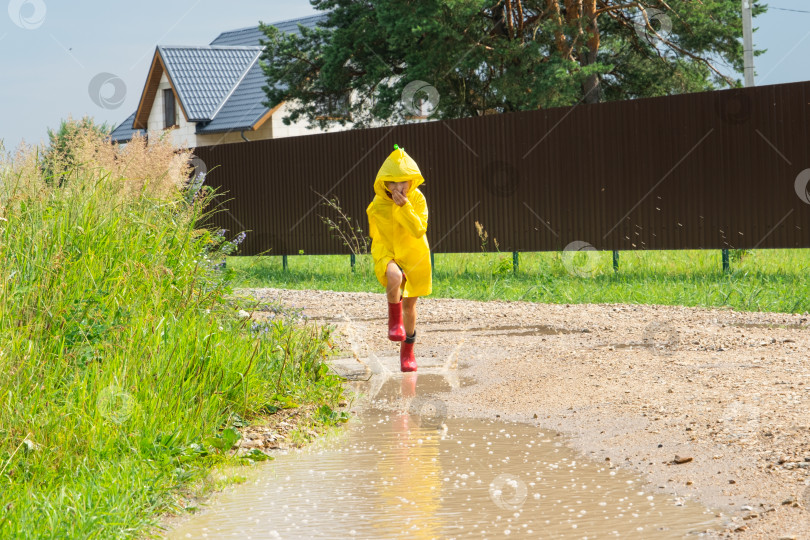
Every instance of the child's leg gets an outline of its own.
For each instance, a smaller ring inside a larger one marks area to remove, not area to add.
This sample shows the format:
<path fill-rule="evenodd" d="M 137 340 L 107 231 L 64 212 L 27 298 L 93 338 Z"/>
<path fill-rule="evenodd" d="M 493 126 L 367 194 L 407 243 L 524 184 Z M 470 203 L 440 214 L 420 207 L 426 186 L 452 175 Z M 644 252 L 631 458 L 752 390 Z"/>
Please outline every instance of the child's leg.
<path fill-rule="evenodd" d="M 402 283 L 403 275 L 398 265 L 392 260 L 388 262 L 386 270 L 387 285 L 386 292 L 389 303 L 400 303 L 400 287 Z"/>
<path fill-rule="evenodd" d="M 406 333 L 403 324 L 403 317 L 400 290 L 403 275 L 397 264 L 391 259 L 386 268 L 386 275 L 387 281 L 386 292 L 388 303 L 388 336 L 391 341 L 402 341 L 406 339 Z"/>
<path fill-rule="evenodd" d="M 408 297 L 403 299 L 403 310 L 404 328 L 406 337 L 401 346 L 400 351 L 401 372 L 413 372 L 417 370 L 417 366 L 415 356 L 413 351 L 416 338 L 415 326 L 416 320 L 416 302 L 418 297 Z"/>
<path fill-rule="evenodd" d="M 403 299 L 403 321 L 407 336 L 411 336 L 414 334 L 416 321 L 416 304 L 418 297 L 408 297 Z"/>

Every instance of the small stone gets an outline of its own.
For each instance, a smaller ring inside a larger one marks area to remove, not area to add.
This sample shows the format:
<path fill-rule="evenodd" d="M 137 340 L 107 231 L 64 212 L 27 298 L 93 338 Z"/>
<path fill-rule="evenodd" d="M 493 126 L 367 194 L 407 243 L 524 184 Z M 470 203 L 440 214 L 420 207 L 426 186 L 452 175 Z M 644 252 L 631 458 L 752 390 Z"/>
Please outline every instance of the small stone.
<path fill-rule="evenodd" d="M 684 464 L 693 461 L 693 457 L 684 457 L 677 455 L 675 455 L 675 457 L 673 461 L 674 464 Z"/>

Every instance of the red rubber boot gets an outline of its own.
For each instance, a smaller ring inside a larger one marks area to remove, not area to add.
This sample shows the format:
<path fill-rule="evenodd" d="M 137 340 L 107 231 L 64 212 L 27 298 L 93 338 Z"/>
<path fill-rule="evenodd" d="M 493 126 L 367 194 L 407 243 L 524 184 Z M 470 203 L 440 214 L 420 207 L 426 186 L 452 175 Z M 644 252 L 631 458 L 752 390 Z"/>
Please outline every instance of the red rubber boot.
<path fill-rule="evenodd" d="M 393 341 L 404 341 L 406 338 L 406 333 L 403 325 L 402 308 L 402 301 L 396 303 L 388 303 L 389 308 L 388 331 L 388 338 Z"/>
<path fill-rule="evenodd" d="M 413 372 L 417 371 L 417 366 L 415 357 L 413 351 L 416 335 L 415 330 L 413 336 L 408 336 L 401 345 L 400 355 L 401 369 L 402 372 Z"/>

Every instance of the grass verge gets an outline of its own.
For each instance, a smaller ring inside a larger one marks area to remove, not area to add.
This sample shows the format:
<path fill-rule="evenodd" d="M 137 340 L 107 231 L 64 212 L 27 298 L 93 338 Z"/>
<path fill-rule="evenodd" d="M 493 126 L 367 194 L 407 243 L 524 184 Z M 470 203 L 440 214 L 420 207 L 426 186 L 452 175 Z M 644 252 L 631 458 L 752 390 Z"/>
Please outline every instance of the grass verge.
<path fill-rule="evenodd" d="M 240 436 L 236 428 L 280 409 L 299 406 L 315 411 L 306 419 L 319 427 L 342 421 L 332 409 L 343 394 L 339 379 L 329 375 L 323 361 L 330 348 L 329 330 L 296 325 L 283 314 L 260 324 L 239 316 L 231 295 L 230 273 L 216 269 L 213 259 L 230 243 L 199 226 L 206 198 L 182 188 L 188 157 L 158 142 L 148 147 L 142 143 L 140 159 L 156 171 L 155 160 L 166 158 L 162 176 L 105 168 L 100 156 L 78 143 L 71 167 L 57 177 L 44 178 L 35 150 L 0 159 L 0 304 L 0 538 L 85 538 L 136 537 L 150 531 L 163 513 L 179 510 L 178 494 L 203 480 L 219 464 L 250 463 L 250 458 L 237 458 L 228 452 Z M 108 143 L 95 143 L 122 168 L 139 146 L 110 150 Z"/>

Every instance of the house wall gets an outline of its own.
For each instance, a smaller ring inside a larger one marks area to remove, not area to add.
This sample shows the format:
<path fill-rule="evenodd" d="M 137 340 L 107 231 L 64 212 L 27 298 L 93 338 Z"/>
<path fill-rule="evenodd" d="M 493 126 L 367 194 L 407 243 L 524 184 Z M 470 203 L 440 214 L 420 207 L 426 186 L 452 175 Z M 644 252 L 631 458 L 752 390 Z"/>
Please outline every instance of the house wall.
<path fill-rule="evenodd" d="M 274 138 L 308 135 L 320 133 L 327 133 L 348 130 L 350 126 L 343 127 L 338 125 L 323 130 L 319 129 L 308 129 L 306 120 L 300 121 L 286 126 L 283 121 L 283 117 L 289 114 L 290 106 L 285 102 L 273 115 L 271 119 L 273 126 L 273 132 Z"/>
<path fill-rule="evenodd" d="M 346 130 L 349 127 L 333 127 L 326 130 L 314 129 L 308 129 L 306 121 L 297 122 L 288 126 L 283 123 L 283 117 L 290 112 L 288 104 L 284 104 L 256 131 L 245 130 L 244 135 L 250 141 L 297 136 Z M 239 131 L 234 132 L 214 134 L 196 134 L 196 147 L 222 144 L 244 142 Z"/>
<path fill-rule="evenodd" d="M 175 95 L 175 107 L 177 112 L 178 122 L 178 128 L 173 129 L 171 134 L 173 144 L 178 147 L 197 147 L 196 122 L 187 122 L 179 101 Z M 160 81 L 158 91 L 153 104 L 148 120 L 147 126 L 150 133 L 159 132 L 164 131 L 164 120 L 163 113 L 164 109 L 163 94 L 163 89 L 172 88 L 164 71 Z"/>

